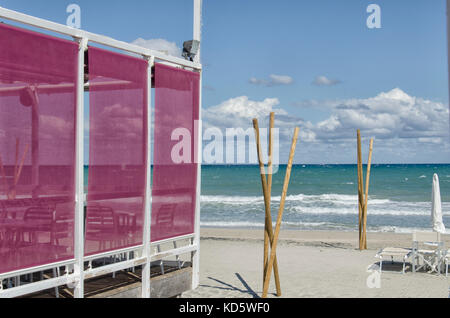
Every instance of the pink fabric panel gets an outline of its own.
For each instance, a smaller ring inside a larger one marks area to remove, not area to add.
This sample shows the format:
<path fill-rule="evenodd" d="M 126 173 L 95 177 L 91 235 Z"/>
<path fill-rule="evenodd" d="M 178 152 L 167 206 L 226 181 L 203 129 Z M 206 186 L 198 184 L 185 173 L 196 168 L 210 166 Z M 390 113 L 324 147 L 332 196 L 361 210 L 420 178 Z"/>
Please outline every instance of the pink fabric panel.
<path fill-rule="evenodd" d="M 22 269 L 70 259 L 74 257 L 75 165 L 75 126 L 77 63 L 78 44 L 38 33 L 0 24 L 0 200 L 0 273 Z"/>
<path fill-rule="evenodd" d="M 152 213 L 151 242 L 193 233 L 195 216 L 197 167 L 195 157 L 197 140 L 195 126 L 199 118 L 199 74 L 190 71 L 186 71 L 160 64 L 155 64 L 155 100 L 154 145 L 154 158 L 152 196 Z"/>
<path fill-rule="evenodd" d="M 92 47 L 88 50 L 90 91 L 89 154 L 88 196 L 86 219 L 86 234 L 85 255 L 91 255 L 141 244 L 143 237 L 144 201 L 146 174 L 146 152 L 148 64 L 145 60 Z"/>

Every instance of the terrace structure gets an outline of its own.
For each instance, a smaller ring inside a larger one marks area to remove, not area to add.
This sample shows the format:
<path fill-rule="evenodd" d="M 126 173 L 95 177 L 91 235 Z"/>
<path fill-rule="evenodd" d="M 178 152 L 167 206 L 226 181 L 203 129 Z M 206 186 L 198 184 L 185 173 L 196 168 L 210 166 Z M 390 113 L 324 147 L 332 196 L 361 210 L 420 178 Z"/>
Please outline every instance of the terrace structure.
<path fill-rule="evenodd" d="M 201 147 L 201 81 L 200 47 L 196 55 L 184 59 L 34 17 L 0 7 L 0 172 L 0 297 L 44 296 L 75 297 L 172 297 L 199 286 L 199 246 Z M 173 132 L 180 129 L 189 133 L 191 150 L 188 158 L 183 153 L 183 160 L 174 159 L 173 149 L 181 140 L 173 138 Z M 199 44 L 201 39 L 201 0 L 194 0 L 194 31 L 192 44 Z"/>

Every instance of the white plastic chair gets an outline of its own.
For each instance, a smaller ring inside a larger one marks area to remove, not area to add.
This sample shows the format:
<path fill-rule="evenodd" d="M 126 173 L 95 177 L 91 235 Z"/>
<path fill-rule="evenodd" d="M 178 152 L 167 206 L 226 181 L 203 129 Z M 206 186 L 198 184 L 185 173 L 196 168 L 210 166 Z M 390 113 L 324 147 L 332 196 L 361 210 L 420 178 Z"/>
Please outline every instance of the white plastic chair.
<path fill-rule="evenodd" d="M 443 244 L 440 233 L 436 232 L 413 232 L 413 256 L 412 254 L 413 262 L 413 273 L 423 268 L 427 268 L 428 266 L 430 272 L 436 271 L 436 272 L 440 273 L 440 269 L 442 260 L 443 248 Z M 422 261 L 422 265 L 420 265 L 420 260 Z"/>

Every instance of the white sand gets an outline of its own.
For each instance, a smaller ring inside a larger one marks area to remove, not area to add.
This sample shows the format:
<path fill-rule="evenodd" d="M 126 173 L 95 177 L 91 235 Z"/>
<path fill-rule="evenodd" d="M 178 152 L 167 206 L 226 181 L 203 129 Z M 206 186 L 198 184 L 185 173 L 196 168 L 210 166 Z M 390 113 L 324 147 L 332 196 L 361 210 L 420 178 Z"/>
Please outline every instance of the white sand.
<path fill-rule="evenodd" d="M 401 274 L 401 263 L 387 266 L 381 275 L 380 288 L 368 288 L 367 279 L 372 273 L 367 271 L 368 266 L 378 262 L 374 257 L 379 248 L 387 246 L 395 246 L 412 247 L 411 234 L 375 233 L 368 233 L 368 251 L 357 251 L 358 233 L 354 232 L 296 231 L 282 231 L 277 252 L 283 297 L 449 297 L 450 276 L 425 273 L 412 273 L 409 269 L 406 274 Z M 202 229 L 200 273 L 200 286 L 195 290 L 185 293 L 182 297 L 258 297 L 262 294 L 263 230 L 227 229 Z M 274 297 L 275 288 L 273 274 L 268 297 Z M 446 247 L 450 245 L 447 237 Z"/>

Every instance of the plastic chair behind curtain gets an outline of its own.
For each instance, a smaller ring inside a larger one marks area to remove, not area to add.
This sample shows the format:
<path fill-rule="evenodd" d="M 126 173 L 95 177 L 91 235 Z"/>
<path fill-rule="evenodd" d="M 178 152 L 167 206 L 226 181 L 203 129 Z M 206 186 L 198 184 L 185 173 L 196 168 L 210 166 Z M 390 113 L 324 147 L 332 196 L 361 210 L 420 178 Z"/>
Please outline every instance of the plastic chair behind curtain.
<path fill-rule="evenodd" d="M 88 50 L 90 91 L 89 156 L 88 196 L 86 219 L 86 235 L 85 254 L 90 255 L 142 244 L 146 170 L 147 90 L 148 64 L 145 60 L 92 47 Z"/>
<path fill-rule="evenodd" d="M 165 239 L 193 233 L 194 229 L 196 193 L 197 164 L 194 159 L 196 150 L 197 139 L 195 135 L 195 125 L 199 118 L 199 74 L 159 64 L 155 64 L 155 99 L 154 160 L 152 194 L 152 215 L 151 238 L 153 242 Z"/>
<path fill-rule="evenodd" d="M 75 126 L 77 63 L 78 44 L 73 42 L 6 25 L 0 23 L 0 269 L 0 273 L 37 266 L 74 258 L 74 248 L 75 144 Z"/>

